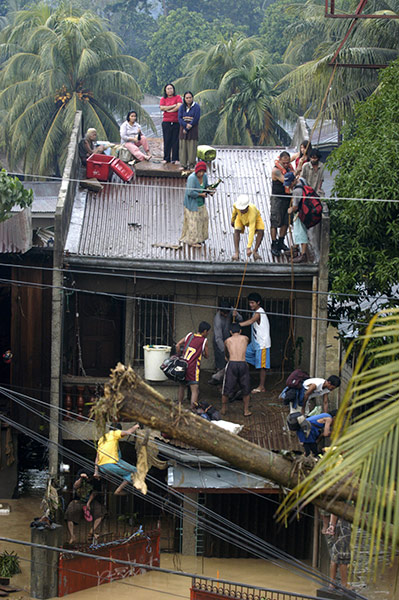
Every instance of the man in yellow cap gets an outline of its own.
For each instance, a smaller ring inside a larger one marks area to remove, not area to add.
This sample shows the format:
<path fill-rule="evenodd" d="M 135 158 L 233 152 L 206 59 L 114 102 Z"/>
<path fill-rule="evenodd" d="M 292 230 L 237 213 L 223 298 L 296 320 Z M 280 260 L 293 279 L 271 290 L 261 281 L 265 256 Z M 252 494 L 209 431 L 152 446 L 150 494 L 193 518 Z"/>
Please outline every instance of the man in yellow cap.
<path fill-rule="evenodd" d="M 261 260 L 261 255 L 257 252 L 264 235 L 264 223 L 261 217 L 259 209 L 255 205 L 250 203 L 247 195 L 242 194 L 238 196 L 237 200 L 233 205 L 233 211 L 231 220 L 231 224 L 234 228 L 234 241 L 235 253 L 232 258 L 233 261 L 239 261 L 239 251 L 240 235 L 244 233 L 245 227 L 249 228 L 247 249 L 246 254 L 248 258 L 253 255 L 254 260 Z M 256 233 L 255 245 L 253 253 L 251 249 L 254 239 Z"/>

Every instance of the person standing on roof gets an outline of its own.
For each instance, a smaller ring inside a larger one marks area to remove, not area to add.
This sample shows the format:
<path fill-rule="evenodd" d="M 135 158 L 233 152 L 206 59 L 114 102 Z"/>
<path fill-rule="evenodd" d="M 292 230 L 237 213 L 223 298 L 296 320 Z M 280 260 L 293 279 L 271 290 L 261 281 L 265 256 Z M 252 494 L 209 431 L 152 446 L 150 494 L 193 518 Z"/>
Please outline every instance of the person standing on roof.
<path fill-rule="evenodd" d="M 195 102 L 192 92 L 186 91 L 183 96 L 183 102 L 178 111 L 178 118 L 180 126 L 179 137 L 179 157 L 182 170 L 193 170 L 196 162 L 198 141 L 198 125 L 200 118 L 200 108 L 199 104 Z"/>
<path fill-rule="evenodd" d="M 200 248 L 202 244 L 208 239 L 208 233 L 209 215 L 205 203 L 206 195 L 213 195 L 214 191 L 207 191 L 208 181 L 206 172 L 207 166 L 204 161 L 199 161 L 195 167 L 195 172 L 190 174 L 187 180 L 184 201 L 184 216 L 182 233 L 179 241 L 185 243 L 194 248 Z"/>
<path fill-rule="evenodd" d="M 270 213 L 271 225 L 271 236 L 272 242 L 271 251 L 274 256 L 279 256 L 282 252 L 290 249 L 285 245 L 284 240 L 288 226 L 288 209 L 290 205 L 291 189 L 284 185 L 284 177 L 286 173 L 294 171 L 291 165 L 291 158 L 289 152 L 283 151 L 275 162 L 275 166 L 272 170 L 272 189 Z M 277 240 L 277 232 L 279 236 Z"/>
<path fill-rule="evenodd" d="M 320 161 L 321 157 L 321 152 L 315 148 L 311 150 L 310 155 L 310 162 L 306 163 L 303 168 L 302 173 L 303 178 L 306 180 L 308 186 L 312 187 L 317 194 L 322 198 L 325 194 L 322 188 L 324 181 L 324 164 Z"/>
<path fill-rule="evenodd" d="M 184 401 L 184 396 L 185 386 L 189 384 L 191 392 L 191 409 L 196 408 L 199 396 L 199 383 L 200 369 L 202 357 L 208 358 L 209 352 L 207 337 L 212 325 L 203 320 L 199 325 L 197 333 L 192 332 L 188 333 L 185 337 L 178 341 L 176 345 L 176 353 L 179 354 L 182 350 L 182 357 L 186 360 L 188 364 L 186 372 L 185 382 L 180 384 L 178 396 L 178 400 L 180 404 Z"/>
<path fill-rule="evenodd" d="M 239 323 L 240 327 L 251 325 L 251 341 L 246 350 L 246 361 L 254 366 L 259 370 L 260 376 L 258 387 L 252 390 L 252 393 L 262 393 L 266 391 L 265 388 L 266 370 L 270 368 L 270 350 L 271 346 L 270 327 L 268 318 L 261 304 L 262 300 L 261 296 L 257 293 L 250 293 L 248 298 L 250 309 L 254 311 L 252 317 L 246 321 Z"/>
<path fill-rule="evenodd" d="M 164 146 L 164 157 L 161 163 L 166 163 L 179 164 L 179 132 L 180 126 L 178 120 L 178 110 L 182 104 L 182 100 L 181 96 L 176 94 L 175 88 L 173 84 L 169 83 L 164 86 L 163 95 L 160 101 L 160 109 L 163 114 L 162 126 Z"/>
<path fill-rule="evenodd" d="M 239 251 L 240 235 L 244 233 L 245 227 L 249 228 L 247 249 L 246 254 L 248 260 L 251 255 L 253 255 L 254 260 L 262 260 L 258 250 L 264 236 L 264 231 L 265 227 L 259 210 L 255 205 L 250 203 L 248 195 L 240 194 L 233 206 L 233 210 L 231 220 L 231 224 L 234 229 L 234 244 L 235 252 L 232 258 L 233 261 L 238 261 L 240 256 Z M 251 250 L 255 235 L 256 232 L 255 246 L 253 251 Z"/>

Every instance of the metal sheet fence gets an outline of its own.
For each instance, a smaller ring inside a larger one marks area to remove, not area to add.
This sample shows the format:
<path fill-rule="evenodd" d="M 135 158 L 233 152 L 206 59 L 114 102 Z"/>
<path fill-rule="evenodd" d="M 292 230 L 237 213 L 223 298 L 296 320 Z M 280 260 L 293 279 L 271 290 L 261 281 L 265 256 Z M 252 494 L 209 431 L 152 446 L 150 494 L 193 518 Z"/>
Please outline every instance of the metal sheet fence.
<path fill-rule="evenodd" d="M 288 592 L 279 590 L 275 590 L 244 585 L 239 583 L 210 579 L 196 577 L 192 579 L 192 584 L 190 598 L 192 600 L 205 600 L 215 598 L 249 600 L 317 600 L 317 598 L 311 596 Z"/>

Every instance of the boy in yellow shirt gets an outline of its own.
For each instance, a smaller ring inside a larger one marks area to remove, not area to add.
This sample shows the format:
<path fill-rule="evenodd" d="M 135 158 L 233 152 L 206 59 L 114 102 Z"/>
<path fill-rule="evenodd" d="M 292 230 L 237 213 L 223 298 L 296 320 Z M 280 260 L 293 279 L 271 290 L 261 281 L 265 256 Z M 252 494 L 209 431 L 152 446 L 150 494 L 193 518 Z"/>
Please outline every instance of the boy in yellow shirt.
<path fill-rule="evenodd" d="M 115 491 L 114 495 L 126 495 L 124 488 L 127 484 L 132 482 L 131 477 L 133 473 L 137 471 L 136 467 L 122 460 L 120 454 L 119 441 L 122 437 L 126 437 L 134 433 L 140 426 L 137 424 L 126 430 L 122 430 L 120 424 L 115 424 L 115 428 L 104 435 L 98 440 L 97 447 L 97 454 L 95 462 L 95 467 L 94 476 L 98 476 L 99 472 L 106 475 L 122 477 L 123 481 Z"/>
<path fill-rule="evenodd" d="M 240 235 L 244 233 L 246 226 L 249 230 L 247 249 L 246 254 L 248 258 L 253 255 L 254 260 L 261 260 L 261 255 L 257 252 L 264 235 L 264 231 L 265 227 L 258 208 L 253 204 L 249 204 L 249 197 L 241 194 L 233 205 L 233 211 L 231 220 L 231 224 L 234 228 L 234 241 L 235 253 L 232 258 L 233 261 L 239 261 L 239 251 Z M 255 247 L 252 253 L 251 249 L 255 235 L 256 232 Z"/>

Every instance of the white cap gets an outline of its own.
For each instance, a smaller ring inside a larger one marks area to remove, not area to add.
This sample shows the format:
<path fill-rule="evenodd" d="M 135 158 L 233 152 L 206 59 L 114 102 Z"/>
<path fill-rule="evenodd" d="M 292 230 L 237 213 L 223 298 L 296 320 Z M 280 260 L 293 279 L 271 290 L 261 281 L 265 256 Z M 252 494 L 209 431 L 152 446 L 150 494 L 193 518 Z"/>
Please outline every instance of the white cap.
<path fill-rule="evenodd" d="M 239 195 L 235 203 L 235 205 L 236 209 L 241 210 L 245 210 L 249 205 L 249 198 L 246 194 L 243 194 Z"/>

